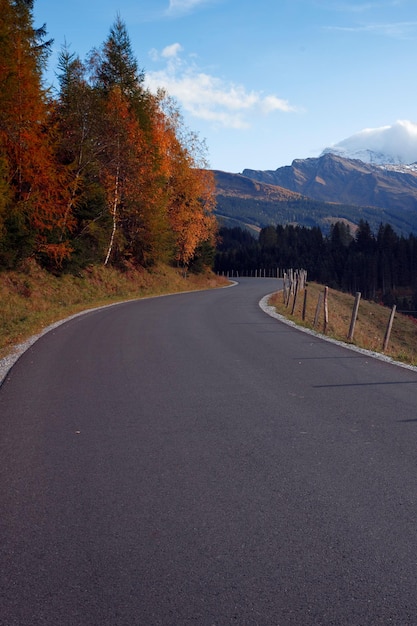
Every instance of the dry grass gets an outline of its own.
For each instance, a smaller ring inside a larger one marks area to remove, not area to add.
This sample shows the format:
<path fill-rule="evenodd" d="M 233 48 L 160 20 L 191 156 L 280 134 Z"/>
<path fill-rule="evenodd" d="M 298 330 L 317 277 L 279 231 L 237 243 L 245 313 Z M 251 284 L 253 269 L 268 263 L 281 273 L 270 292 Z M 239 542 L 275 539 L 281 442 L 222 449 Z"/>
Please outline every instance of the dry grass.
<path fill-rule="evenodd" d="M 348 342 L 347 337 L 349 330 L 355 297 L 329 288 L 328 301 L 328 309 L 329 321 L 326 331 L 326 335 L 344 342 L 353 344 L 359 347 L 382 353 L 382 348 L 391 310 L 383 306 L 362 299 L 360 303 L 353 341 Z M 410 317 L 396 313 L 393 325 L 389 344 L 385 354 L 398 361 L 417 366 L 417 321 Z M 309 283 L 307 289 L 307 303 L 305 320 L 302 319 L 304 292 L 298 296 L 294 312 L 291 316 L 293 301 L 292 296 L 288 308 L 283 301 L 283 293 L 279 292 L 273 295 L 270 300 L 270 304 L 276 308 L 277 312 L 298 324 L 309 328 L 313 328 L 319 293 L 324 291 L 324 286 L 314 283 Z M 315 329 L 319 332 L 324 332 L 324 312 L 322 306 L 319 321 Z"/>
<path fill-rule="evenodd" d="M 197 275 L 190 275 L 185 279 L 180 271 L 163 265 L 154 268 L 150 271 L 136 270 L 121 273 L 112 268 L 92 267 L 82 272 L 79 276 L 65 275 L 56 277 L 48 273 L 32 262 L 28 262 L 19 272 L 8 272 L 0 273 L 0 359 L 13 350 L 13 346 L 22 342 L 51 324 L 83 310 L 120 301 L 161 294 L 209 288 L 228 284 L 228 279 L 217 277 L 211 273 Z"/>

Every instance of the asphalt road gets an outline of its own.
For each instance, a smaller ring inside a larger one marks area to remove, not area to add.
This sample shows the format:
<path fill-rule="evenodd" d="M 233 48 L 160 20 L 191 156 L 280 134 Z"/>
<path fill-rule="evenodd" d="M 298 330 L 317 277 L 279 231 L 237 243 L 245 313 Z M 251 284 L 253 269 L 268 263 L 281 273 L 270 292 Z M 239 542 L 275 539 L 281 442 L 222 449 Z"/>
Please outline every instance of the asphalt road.
<path fill-rule="evenodd" d="M 417 625 L 417 373 L 339 347 L 293 329 L 266 315 L 257 305 L 261 297 L 277 288 L 272 279 L 246 279 L 233 288 L 137 301 L 86 314 L 46 334 L 19 359 L 0 389 L 0 625 L 13 626 L 296 625 Z"/>

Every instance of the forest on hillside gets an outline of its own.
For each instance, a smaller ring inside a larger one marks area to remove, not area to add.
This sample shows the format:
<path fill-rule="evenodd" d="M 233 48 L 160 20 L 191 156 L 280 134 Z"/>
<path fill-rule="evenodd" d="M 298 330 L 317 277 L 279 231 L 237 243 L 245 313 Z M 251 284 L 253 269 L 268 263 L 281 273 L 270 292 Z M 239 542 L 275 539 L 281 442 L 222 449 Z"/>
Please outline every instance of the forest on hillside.
<path fill-rule="evenodd" d="M 33 23 L 34 0 L 0 0 L 0 269 L 12 269 L 30 257 L 51 271 L 74 271 L 89 264 L 111 264 L 121 268 L 131 265 L 148 267 L 159 261 L 176 263 L 187 267 L 212 254 L 216 230 L 214 176 L 207 168 L 204 142 L 185 127 L 179 110 L 174 101 L 163 90 L 154 96 L 144 86 L 145 76 L 133 54 L 126 26 L 118 16 L 101 48 L 93 48 L 85 61 L 63 46 L 57 70 L 59 88 L 55 94 L 43 86 L 43 77 L 52 43 L 47 37 L 46 26 L 36 27 Z"/>
<path fill-rule="evenodd" d="M 360 220 L 367 221 L 372 230 L 378 231 L 380 223 L 390 223 L 397 232 L 406 235 L 410 232 L 417 233 L 417 211 L 405 211 L 401 207 L 396 210 L 387 210 L 373 207 L 338 204 L 314 200 L 310 198 L 290 199 L 280 201 L 245 197 L 236 195 L 224 195 L 221 191 L 217 193 L 217 203 L 216 212 L 220 222 L 226 226 L 235 225 L 242 226 L 246 224 L 262 228 L 270 224 L 285 223 L 293 223 L 311 228 L 317 225 L 326 236 L 330 229 L 330 224 L 335 221 L 347 221 L 357 225 Z"/>
<path fill-rule="evenodd" d="M 215 271 L 227 274 L 251 275 L 256 271 L 264 272 L 267 276 L 276 275 L 276 271 L 294 268 L 307 270 L 308 279 L 353 294 L 359 291 L 364 298 L 378 301 L 386 305 L 396 304 L 401 311 L 417 312 L 417 235 L 411 234 L 407 237 L 398 235 L 390 224 L 381 224 L 376 233 L 372 231 L 368 222 L 362 219 L 354 236 L 351 232 L 349 226 L 342 222 L 338 222 L 332 226 L 329 234 L 324 236 L 320 228 L 289 225 L 267 226 L 260 231 L 259 238 L 254 238 L 249 231 L 239 228 L 221 228 L 219 232 L 220 239 L 215 260 Z"/>

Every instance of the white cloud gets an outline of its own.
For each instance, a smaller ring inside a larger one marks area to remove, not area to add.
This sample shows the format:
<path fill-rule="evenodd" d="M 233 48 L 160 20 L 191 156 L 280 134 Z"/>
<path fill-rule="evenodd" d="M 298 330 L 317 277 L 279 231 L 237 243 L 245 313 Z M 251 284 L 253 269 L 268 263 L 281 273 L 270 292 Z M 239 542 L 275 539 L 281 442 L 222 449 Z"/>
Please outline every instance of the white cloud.
<path fill-rule="evenodd" d="M 202 71 L 193 63 L 183 60 L 180 55 L 182 48 L 180 44 L 176 43 L 166 47 L 158 56 L 151 50 L 151 59 L 162 58 L 167 60 L 166 66 L 162 70 L 147 73 L 146 77 L 147 85 L 151 91 L 155 91 L 159 88 L 165 88 L 170 95 L 177 99 L 183 109 L 195 117 L 211 122 L 220 126 L 238 129 L 251 127 L 251 115 L 268 115 L 276 111 L 285 112 L 291 112 L 296 110 L 289 102 L 272 94 L 265 95 L 261 92 L 247 89 L 243 85 L 226 82 L 222 79 Z"/>
<path fill-rule="evenodd" d="M 387 0 L 375 2 L 376 1 L 366 2 L 359 2 L 357 5 L 353 2 L 334 2 L 334 0 L 330 2 L 326 0 L 325 7 L 329 10 L 351 13 L 361 13 L 383 9 L 395 8 L 404 4 L 404 0 Z"/>
<path fill-rule="evenodd" d="M 159 53 L 157 49 L 153 48 L 148 53 L 148 54 L 150 58 L 153 62 L 157 62 L 159 59 Z"/>
<path fill-rule="evenodd" d="M 413 36 L 417 28 L 417 20 L 398 20 L 398 9 L 406 5 L 411 0 L 379 0 L 341 1 L 323 0 L 324 5 L 319 5 L 329 11 L 343 13 L 362 17 L 362 21 L 358 21 L 350 25 L 330 26 L 324 27 L 325 30 L 329 30 L 342 32 L 374 34 L 399 39 L 406 39 Z M 385 21 L 379 21 L 381 14 L 388 15 L 392 15 L 392 19 Z M 365 20 L 365 15 L 369 17 Z M 315 0 L 319 2 L 322 0 Z"/>
<path fill-rule="evenodd" d="M 361 13 L 372 10 L 379 7 L 381 5 L 371 2 L 357 4 L 341 2 L 338 2 L 333 4 L 326 7 L 332 10 L 342 12 L 357 13 Z"/>
<path fill-rule="evenodd" d="M 153 62 L 157 62 L 163 59 L 174 59 L 178 57 L 183 48 L 180 43 L 175 43 L 165 47 L 161 52 L 154 48 L 149 51 L 149 56 Z"/>
<path fill-rule="evenodd" d="M 261 104 L 262 111 L 266 114 L 278 110 L 285 112 L 290 112 L 296 109 L 290 105 L 287 101 L 279 98 L 274 95 L 264 97 Z"/>
<path fill-rule="evenodd" d="M 168 14 L 172 14 L 185 13 L 192 10 L 197 7 L 201 5 L 206 4 L 208 0 L 169 0 Z"/>
<path fill-rule="evenodd" d="M 162 57 L 167 58 L 175 57 L 179 55 L 183 48 L 182 48 L 181 44 L 177 43 L 175 43 L 168 46 L 167 46 L 162 50 L 161 55 Z"/>
<path fill-rule="evenodd" d="M 359 158 L 365 161 L 374 161 L 382 158 L 383 162 L 410 164 L 417 161 L 417 124 L 407 120 L 400 120 L 391 125 L 375 128 L 366 128 L 329 148 L 325 150 L 347 156 L 351 158 Z"/>
<path fill-rule="evenodd" d="M 335 26 L 326 28 L 332 30 L 348 32 L 358 32 L 373 33 L 396 38 L 400 38 L 409 37 L 412 32 L 416 30 L 417 26 L 417 21 L 410 21 L 406 22 L 378 23 L 373 23 L 349 27 L 343 27 Z"/>

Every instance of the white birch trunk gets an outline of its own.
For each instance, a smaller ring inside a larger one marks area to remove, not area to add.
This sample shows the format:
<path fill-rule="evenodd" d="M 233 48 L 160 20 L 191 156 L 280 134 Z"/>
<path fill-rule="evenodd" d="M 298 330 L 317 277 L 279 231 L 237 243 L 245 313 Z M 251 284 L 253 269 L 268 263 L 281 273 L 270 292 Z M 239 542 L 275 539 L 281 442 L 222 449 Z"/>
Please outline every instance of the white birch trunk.
<path fill-rule="evenodd" d="M 118 196 L 119 184 L 119 166 L 118 164 L 116 173 L 115 184 L 115 189 L 113 203 L 112 213 L 113 223 L 112 232 L 104 264 L 106 266 L 109 260 L 113 247 L 117 224 L 117 210 L 119 198 Z"/>

